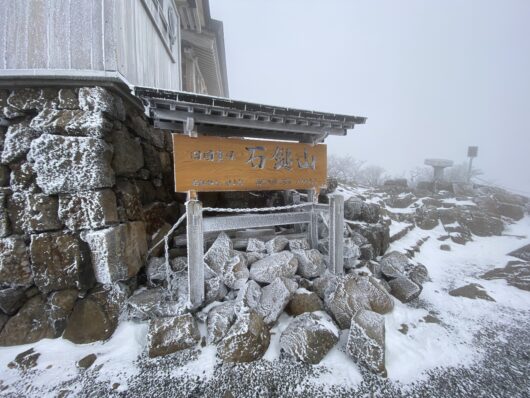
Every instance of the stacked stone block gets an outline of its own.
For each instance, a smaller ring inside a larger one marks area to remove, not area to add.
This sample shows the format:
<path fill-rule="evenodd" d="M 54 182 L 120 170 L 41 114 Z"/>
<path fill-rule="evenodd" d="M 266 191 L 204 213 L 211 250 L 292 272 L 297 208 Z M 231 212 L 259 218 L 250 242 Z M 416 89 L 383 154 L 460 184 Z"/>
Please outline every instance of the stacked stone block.
<path fill-rule="evenodd" d="M 151 235 L 166 223 L 172 223 L 178 214 L 179 208 L 173 190 L 171 138 L 169 133 L 156 130 L 149 125 L 140 107 L 108 90 L 100 87 L 77 88 L 34 88 L 0 89 L 0 345 L 31 343 L 43 337 L 58 337 L 67 329 L 65 336 L 76 342 L 86 342 L 109 337 L 116 327 L 121 304 L 136 282 L 136 275 L 145 264 Z M 75 319 L 71 326 L 67 319 Z"/>

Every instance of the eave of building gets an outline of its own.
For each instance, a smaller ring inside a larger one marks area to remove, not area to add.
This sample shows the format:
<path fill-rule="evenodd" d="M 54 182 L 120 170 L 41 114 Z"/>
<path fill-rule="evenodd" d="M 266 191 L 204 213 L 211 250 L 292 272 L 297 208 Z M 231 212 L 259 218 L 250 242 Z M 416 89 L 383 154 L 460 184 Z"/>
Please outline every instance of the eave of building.
<path fill-rule="evenodd" d="M 278 139 L 311 143 L 323 142 L 328 135 L 336 135 L 343 136 L 357 124 L 362 124 L 366 123 L 366 118 L 361 117 L 303 110 L 259 104 L 206 95 L 200 95 L 193 93 L 169 91 L 140 87 L 134 87 L 134 93 L 144 104 L 146 113 L 153 121 L 155 128 L 183 131 L 192 127 L 198 134 L 229 136 L 250 137 L 268 139 Z"/>

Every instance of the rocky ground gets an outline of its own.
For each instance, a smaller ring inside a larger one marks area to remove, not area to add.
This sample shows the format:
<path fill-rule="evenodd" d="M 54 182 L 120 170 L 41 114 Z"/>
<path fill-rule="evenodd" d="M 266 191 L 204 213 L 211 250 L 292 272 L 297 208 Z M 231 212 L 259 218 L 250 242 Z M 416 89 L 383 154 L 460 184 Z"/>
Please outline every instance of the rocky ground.
<path fill-rule="evenodd" d="M 44 340 L 34 344 L 0 349 L 0 386 L 3 396 L 152 396 L 272 397 L 281 396 L 497 396 L 523 397 L 530 395 L 530 311 L 529 244 L 530 224 L 526 199 L 486 187 L 473 190 L 460 186 L 435 194 L 426 189 L 409 190 L 399 180 L 376 190 L 337 188 L 346 197 L 345 214 L 348 221 L 345 257 L 347 276 L 336 279 L 324 273 L 326 258 L 308 249 L 304 241 L 275 239 L 266 244 L 254 240 L 241 252 L 234 248 L 232 240 L 222 234 L 205 257 L 211 271 L 207 285 L 209 306 L 192 316 L 181 311 L 179 299 L 185 290 L 181 273 L 185 270 L 177 256 L 171 263 L 169 287 L 175 297 L 160 299 L 168 287 L 163 261 L 154 258 L 145 271 L 145 286 L 129 297 L 123 320 L 113 336 L 104 343 L 75 345 L 64 339 Z M 325 222 L 320 230 L 321 252 L 325 252 Z M 179 330 L 177 337 L 167 330 Z"/>

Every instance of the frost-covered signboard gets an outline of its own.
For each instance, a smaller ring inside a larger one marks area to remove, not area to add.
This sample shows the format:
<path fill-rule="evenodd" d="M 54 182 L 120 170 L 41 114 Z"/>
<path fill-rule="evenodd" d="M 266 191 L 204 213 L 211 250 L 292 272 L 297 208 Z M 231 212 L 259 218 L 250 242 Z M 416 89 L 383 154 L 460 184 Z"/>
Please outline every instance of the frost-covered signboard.
<path fill-rule="evenodd" d="M 174 133 L 173 138 L 175 181 L 176 192 L 200 191 L 245 191 L 303 189 L 318 189 L 326 185 L 327 171 L 327 147 L 323 144 L 316 145 L 275 141 L 252 140 L 202 136 L 194 138 Z"/>

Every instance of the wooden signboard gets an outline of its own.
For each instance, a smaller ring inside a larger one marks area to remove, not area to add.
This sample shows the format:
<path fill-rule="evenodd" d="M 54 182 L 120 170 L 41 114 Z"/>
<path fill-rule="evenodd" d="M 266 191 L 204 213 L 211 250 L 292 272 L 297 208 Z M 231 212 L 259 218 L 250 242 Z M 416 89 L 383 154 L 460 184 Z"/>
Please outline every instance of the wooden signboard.
<path fill-rule="evenodd" d="M 176 192 L 199 191 L 247 191 L 301 189 L 318 189 L 326 185 L 327 173 L 327 146 L 322 144 L 316 145 L 296 143 L 201 136 L 194 138 L 185 135 L 173 134 L 175 185 Z"/>

